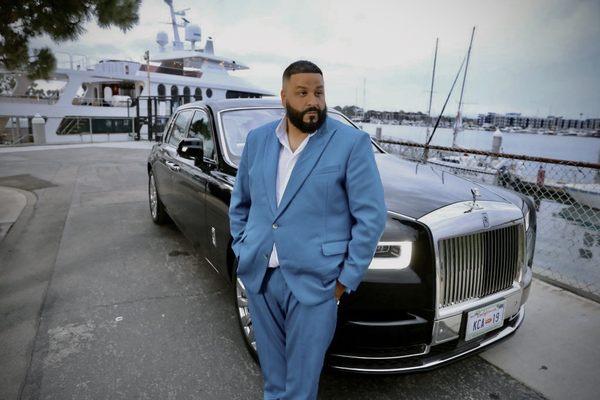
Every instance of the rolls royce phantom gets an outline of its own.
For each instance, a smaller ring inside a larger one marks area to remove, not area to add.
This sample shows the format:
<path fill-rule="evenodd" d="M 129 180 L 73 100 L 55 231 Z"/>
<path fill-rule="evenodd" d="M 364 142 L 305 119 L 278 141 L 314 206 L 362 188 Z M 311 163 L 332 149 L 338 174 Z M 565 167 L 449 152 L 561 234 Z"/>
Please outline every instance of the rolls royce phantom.
<path fill-rule="evenodd" d="M 533 202 L 529 197 L 503 188 L 476 183 L 443 171 L 429 164 L 402 159 L 386 152 L 373 139 L 372 148 L 384 186 L 388 217 L 385 230 L 369 267 L 357 291 L 342 296 L 338 308 L 338 326 L 327 355 L 326 364 L 336 369 L 366 373 L 403 373 L 431 369 L 482 350 L 514 333 L 523 321 L 532 278 L 532 262 L 536 232 L 536 216 Z M 236 276 L 236 258 L 232 250 L 228 216 L 229 201 L 246 135 L 253 128 L 283 116 L 285 110 L 278 101 L 261 99 L 231 99 L 190 103 L 179 107 L 168 120 L 164 131 L 150 153 L 147 164 L 150 213 L 153 221 L 160 224 L 172 220 L 190 241 L 207 264 L 231 284 L 231 301 L 235 308 L 240 331 L 250 352 L 256 360 L 256 345 L 244 286 Z M 350 120 L 334 109 L 329 109 L 329 116 L 354 127 Z"/>

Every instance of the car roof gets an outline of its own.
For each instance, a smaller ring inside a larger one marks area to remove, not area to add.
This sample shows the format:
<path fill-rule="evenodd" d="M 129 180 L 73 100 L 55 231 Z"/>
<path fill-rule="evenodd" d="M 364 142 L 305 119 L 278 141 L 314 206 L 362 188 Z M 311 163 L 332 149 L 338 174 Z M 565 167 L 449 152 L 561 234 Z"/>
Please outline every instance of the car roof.
<path fill-rule="evenodd" d="M 278 98 L 272 98 L 259 98 L 245 99 L 241 98 L 216 100 L 205 100 L 188 103 L 180 107 L 179 109 L 202 106 L 209 106 L 215 113 L 223 110 L 235 108 L 267 107 L 282 107 L 281 102 Z"/>
<path fill-rule="evenodd" d="M 240 98 L 232 99 L 210 100 L 205 100 L 188 103 L 179 107 L 179 109 L 191 108 L 201 106 L 207 106 L 211 108 L 213 112 L 217 113 L 224 110 L 239 108 L 268 107 L 282 108 L 281 100 L 277 97 L 272 97 L 268 98 Z M 328 110 L 336 111 L 329 107 Z"/>

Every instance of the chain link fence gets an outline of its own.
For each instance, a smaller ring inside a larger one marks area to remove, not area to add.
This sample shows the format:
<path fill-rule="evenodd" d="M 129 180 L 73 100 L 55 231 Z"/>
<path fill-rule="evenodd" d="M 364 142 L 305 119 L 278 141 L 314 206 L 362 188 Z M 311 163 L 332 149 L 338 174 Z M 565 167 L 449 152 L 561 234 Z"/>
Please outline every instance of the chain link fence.
<path fill-rule="evenodd" d="M 534 200 L 537 212 L 537 238 L 533 263 L 534 275 L 596 301 L 600 301 L 600 164 L 568 161 L 467 149 L 437 146 L 428 146 L 418 143 L 383 138 L 379 140 L 380 146 L 390 153 L 410 160 L 423 160 L 443 170 L 478 182 L 500 186 L 528 195 Z"/>

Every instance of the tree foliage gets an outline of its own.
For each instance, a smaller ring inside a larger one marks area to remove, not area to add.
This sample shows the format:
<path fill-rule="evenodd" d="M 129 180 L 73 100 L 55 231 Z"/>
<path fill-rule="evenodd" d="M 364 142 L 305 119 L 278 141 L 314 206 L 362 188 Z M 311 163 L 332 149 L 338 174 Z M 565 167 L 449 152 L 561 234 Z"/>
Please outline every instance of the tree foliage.
<path fill-rule="evenodd" d="M 2 16 L 0 26 L 0 63 L 9 70 L 21 70 L 26 71 L 30 79 L 47 79 L 56 66 L 56 60 L 51 50 L 47 47 L 30 51 L 29 46 L 30 39 L 46 34 L 53 40 L 57 42 L 77 39 L 85 30 L 85 24 L 95 18 L 98 25 L 104 29 L 114 25 L 124 32 L 136 25 L 139 19 L 138 13 L 141 0 L 25 0 L 21 1 L 11 0 L 0 0 L 0 15 Z"/>

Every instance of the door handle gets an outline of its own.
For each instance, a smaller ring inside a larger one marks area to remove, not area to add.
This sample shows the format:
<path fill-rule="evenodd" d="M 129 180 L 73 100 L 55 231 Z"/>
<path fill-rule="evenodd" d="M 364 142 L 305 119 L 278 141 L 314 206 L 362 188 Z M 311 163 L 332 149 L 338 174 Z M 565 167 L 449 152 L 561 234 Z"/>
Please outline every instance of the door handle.
<path fill-rule="evenodd" d="M 165 161 L 166 164 L 170 170 L 177 172 L 181 169 L 179 165 L 170 161 Z"/>

